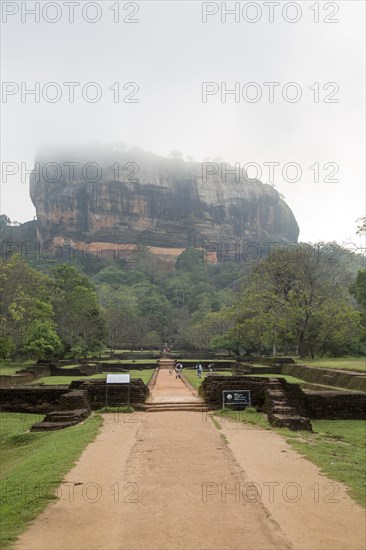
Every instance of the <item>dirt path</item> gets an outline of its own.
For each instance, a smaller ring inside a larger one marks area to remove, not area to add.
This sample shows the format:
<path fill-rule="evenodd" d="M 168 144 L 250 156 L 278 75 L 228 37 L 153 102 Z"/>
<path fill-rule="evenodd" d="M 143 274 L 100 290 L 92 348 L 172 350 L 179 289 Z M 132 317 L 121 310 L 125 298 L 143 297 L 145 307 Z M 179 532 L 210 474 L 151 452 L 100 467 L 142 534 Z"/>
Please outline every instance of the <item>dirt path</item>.
<path fill-rule="evenodd" d="M 202 402 L 203 400 L 198 396 L 197 391 L 194 390 L 190 391 L 180 378 L 177 379 L 174 371 L 171 375 L 167 369 L 165 370 L 159 370 L 158 376 L 152 393 L 149 399 L 150 402 L 158 403 L 169 402 L 179 402 L 183 403 L 187 401 L 194 402 L 192 401 Z"/>
<path fill-rule="evenodd" d="M 295 453 L 281 453 L 284 440 L 272 432 L 244 431 L 225 424 L 224 431 L 229 441 L 229 447 L 206 413 L 173 411 L 128 415 L 105 415 L 103 429 L 95 441 L 86 448 L 78 463 L 67 475 L 60 498 L 46 509 L 18 541 L 17 550 L 209 550 L 263 550 L 295 548 L 299 550 L 345 548 L 361 550 L 363 546 L 355 546 L 360 533 L 359 526 L 360 510 L 355 504 L 352 509 L 346 496 L 337 507 L 337 519 L 344 511 L 346 519 L 338 525 L 331 519 L 333 508 L 322 507 L 321 519 L 317 520 L 317 509 L 313 502 L 301 508 L 279 504 L 280 512 L 265 499 L 253 499 L 248 482 L 278 481 L 284 483 L 288 471 L 296 481 L 308 462 Z M 153 399 L 192 398 L 192 392 L 180 381 L 161 371 L 155 385 Z M 307 470 L 300 483 L 315 483 L 314 470 Z M 237 490 L 247 487 L 248 499 L 237 498 Z M 352 533 L 344 531 L 345 522 Z M 328 545 L 335 538 L 338 545 Z M 311 535 L 313 526 L 319 530 Z M 322 476 L 321 484 L 328 480 Z"/>
<path fill-rule="evenodd" d="M 282 436 L 272 431 L 259 428 L 243 423 L 224 422 L 218 421 L 235 460 L 246 473 L 249 479 L 256 486 L 239 488 L 241 502 L 247 498 L 255 500 L 260 496 L 262 502 L 297 550 L 358 550 L 366 548 L 366 534 L 365 511 L 348 496 L 346 486 L 332 480 L 321 474 L 319 468 L 292 449 Z"/>

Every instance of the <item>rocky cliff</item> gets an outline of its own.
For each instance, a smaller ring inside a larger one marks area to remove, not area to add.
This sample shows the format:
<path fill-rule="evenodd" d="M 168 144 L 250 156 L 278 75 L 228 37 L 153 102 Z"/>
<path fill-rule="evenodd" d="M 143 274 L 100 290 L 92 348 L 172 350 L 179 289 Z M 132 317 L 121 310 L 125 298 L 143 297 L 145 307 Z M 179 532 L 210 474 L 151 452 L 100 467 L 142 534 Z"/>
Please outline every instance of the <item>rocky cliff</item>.
<path fill-rule="evenodd" d="M 60 244 L 67 243 L 80 247 L 85 243 L 93 243 L 102 250 L 113 250 L 123 245 L 140 244 L 148 246 L 152 252 L 176 256 L 186 247 L 202 247 L 203 243 L 231 243 L 275 241 L 280 242 L 297 241 L 299 229 L 293 213 L 274 188 L 257 180 L 249 182 L 241 173 L 240 180 L 233 174 L 223 174 L 220 165 L 208 167 L 208 171 L 217 173 L 206 176 L 201 163 L 161 157 L 138 150 L 123 151 L 98 149 L 93 151 L 89 150 L 62 151 L 57 156 L 49 153 L 39 156 L 30 179 L 30 195 L 36 209 L 37 217 L 38 235 L 41 242 L 50 241 Z"/>

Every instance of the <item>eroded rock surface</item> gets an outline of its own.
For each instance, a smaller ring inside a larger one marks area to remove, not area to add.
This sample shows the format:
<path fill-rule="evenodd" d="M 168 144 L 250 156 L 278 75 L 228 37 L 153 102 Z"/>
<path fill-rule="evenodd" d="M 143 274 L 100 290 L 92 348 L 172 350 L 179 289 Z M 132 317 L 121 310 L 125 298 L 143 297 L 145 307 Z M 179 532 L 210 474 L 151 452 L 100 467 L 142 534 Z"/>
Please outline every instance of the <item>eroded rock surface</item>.
<path fill-rule="evenodd" d="M 299 229 L 293 213 L 274 188 L 257 180 L 249 181 L 240 174 L 240 182 L 235 174 L 224 174 L 219 163 L 217 173 L 206 177 L 201 163 L 161 157 L 138 150 L 120 151 L 98 149 L 93 151 L 80 149 L 72 152 L 59 152 L 57 156 L 47 153 L 38 158 L 30 183 L 30 193 L 37 212 L 39 240 L 43 243 L 50 240 L 59 244 L 99 243 L 100 248 L 113 250 L 119 246 L 133 243 L 149 246 L 152 252 L 177 256 L 187 247 L 202 247 L 202 243 L 274 242 L 297 241 Z"/>

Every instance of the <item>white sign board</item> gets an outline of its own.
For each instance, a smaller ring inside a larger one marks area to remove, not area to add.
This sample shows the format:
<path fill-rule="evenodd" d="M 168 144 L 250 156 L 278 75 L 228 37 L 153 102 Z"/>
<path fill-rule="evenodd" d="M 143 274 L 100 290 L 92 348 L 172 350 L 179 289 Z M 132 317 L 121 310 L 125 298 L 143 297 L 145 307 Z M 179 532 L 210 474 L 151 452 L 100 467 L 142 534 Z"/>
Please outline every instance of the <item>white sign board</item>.
<path fill-rule="evenodd" d="M 130 375 L 129 373 L 127 374 L 107 374 L 106 384 L 129 384 L 130 382 Z"/>

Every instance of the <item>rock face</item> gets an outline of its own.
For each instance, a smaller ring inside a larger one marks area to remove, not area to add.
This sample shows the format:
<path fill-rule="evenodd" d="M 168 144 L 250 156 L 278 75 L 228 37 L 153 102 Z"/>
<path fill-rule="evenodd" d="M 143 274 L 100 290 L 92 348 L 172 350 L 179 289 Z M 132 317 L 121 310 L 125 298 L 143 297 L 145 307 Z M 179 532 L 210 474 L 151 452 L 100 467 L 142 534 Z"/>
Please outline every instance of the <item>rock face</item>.
<path fill-rule="evenodd" d="M 177 255 L 187 247 L 202 247 L 203 243 L 282 242 L 297 242 L 299 229 L 293 213 L 274 188 L 257 180 L 249 181 L 241 175 L 221 174 L 221 164 L 207 168 L 217 173 L 205 177 L 205 167 L 200 163 L 161 157 L 138 150 L 120 151 L 110 149 L 104 150 L 62 152 L 57 155 L 45 154 L 37 159 L 30 183 L 30 194 L 37 213 L 38 236 L 41 242 L 50 241 L 61 244 L 99 243 L 101 249 L 112 250 L 123 244 L 140 244 L 148 246 L 152 252 Z"/>

